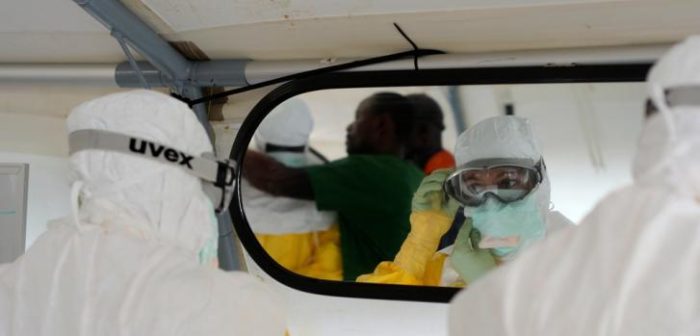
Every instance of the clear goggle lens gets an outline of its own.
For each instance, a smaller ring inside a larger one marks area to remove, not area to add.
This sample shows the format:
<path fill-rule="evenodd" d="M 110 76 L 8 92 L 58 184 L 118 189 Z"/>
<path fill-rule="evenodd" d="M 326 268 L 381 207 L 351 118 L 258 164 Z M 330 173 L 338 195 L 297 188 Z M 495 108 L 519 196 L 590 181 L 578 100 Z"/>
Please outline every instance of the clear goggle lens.
<path fill-rule="evenodd" d="M 529 194 L 541 181 L 542 177 L 540 165 L 536 164 L 535 166 L 527 167 L 512 165 L 502 165 L 483 167 L 462 167 L 449 176 L 444 185 L 445 192 L 465 206 L 477 206 L 483 204 L 489 195 L 504 203 L 508 203 L 520 200 Z"/>

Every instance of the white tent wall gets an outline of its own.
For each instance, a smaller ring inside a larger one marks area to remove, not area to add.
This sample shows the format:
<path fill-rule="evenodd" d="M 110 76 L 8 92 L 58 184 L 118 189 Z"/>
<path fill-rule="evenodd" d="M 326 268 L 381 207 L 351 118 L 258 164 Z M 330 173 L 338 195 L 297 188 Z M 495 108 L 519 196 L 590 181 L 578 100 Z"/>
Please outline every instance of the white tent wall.
<path fill-rule="evenodd" d="M 0 162 L 29 164 L 29 175 L 27 209 L 27 230 L 25 247 L 29 248 L 38 236 L 45 231 L 47 222 L 70 214 L 70 204 L 69 200 L 70 184 L 67 137 L 65 130 L 65 119 L 73 107 L 89 99 L 118 90 L 80 87 L 32 86 L 31 87 L 11 86 L 2 86 L 0 92 Z"/>
<path fill-rule="evenodd" d="M 0 163 L 29 163 L 29 176 L 27 206 L 25 249 L 29 248 L 36 238 L 46 230 L 48 221 L 68 215 L 70 210 L 69 195 L 70 191 L 68 175 L 68 162 L 65 158 L 4 151 L 0 148 Z"/>

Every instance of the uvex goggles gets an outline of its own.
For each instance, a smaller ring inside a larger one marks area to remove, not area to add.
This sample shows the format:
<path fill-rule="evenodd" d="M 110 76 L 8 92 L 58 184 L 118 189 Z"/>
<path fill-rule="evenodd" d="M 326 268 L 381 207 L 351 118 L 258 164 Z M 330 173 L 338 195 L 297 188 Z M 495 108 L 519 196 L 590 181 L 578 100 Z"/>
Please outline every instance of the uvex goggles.
<path fill-rule="evenodd" d="M 482 204 L 491 196 L 504 203 L 514 202 L 523 199 L 543 181 L 543 160 L 536 161 L 529 159 L 483 159 L 473 161 L 460 166 L 444 181 L 443 190 L 449 195 L 465 206 L 474 207 Z"/>
<path fill-rule="evenodd" d="M 203 183 L 203 190 L 211 201 L 217 214 L 227 209 L 232 197 L 235 178 L 235 162 L 228 160 L 216 160 L 213 154 L 207 153 L 200 156 L 191 155 L 159 143 L 118 133 L 93 129 L 84 129 L 69 133 L 69 149 L 71 154 L 84 150 L 95 149 L 128 154 L 148 159 L 181 169 L 190 174 L 201 179 Z"/>

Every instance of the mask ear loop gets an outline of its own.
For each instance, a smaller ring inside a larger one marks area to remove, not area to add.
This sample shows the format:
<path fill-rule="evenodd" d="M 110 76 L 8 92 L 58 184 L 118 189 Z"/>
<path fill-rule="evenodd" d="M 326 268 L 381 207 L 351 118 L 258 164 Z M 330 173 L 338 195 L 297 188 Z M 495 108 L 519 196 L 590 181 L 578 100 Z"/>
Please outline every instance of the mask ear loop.
<path fill-rule="evenodd" d="M 84 185 L 83 181 L 78 180 L 73 183 L 71 189 L 71 208 L 73 221 L 75 225 L 79 232 L 85 232 L 85 227 L 80 223 L 79 214 L 79 202 L 80 194 Z"/>

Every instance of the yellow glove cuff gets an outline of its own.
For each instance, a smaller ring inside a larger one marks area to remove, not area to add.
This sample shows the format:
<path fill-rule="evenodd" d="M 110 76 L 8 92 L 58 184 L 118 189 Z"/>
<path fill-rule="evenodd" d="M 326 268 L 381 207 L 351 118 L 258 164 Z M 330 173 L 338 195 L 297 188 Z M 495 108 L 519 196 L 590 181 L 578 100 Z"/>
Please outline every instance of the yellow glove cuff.
<path fill-rule="evenodd" d="M 449 229 L 454 220 L 440 211 L 431 210 L 427 211 L 417 211 L 412 213 L 410 217 L 411 230 L 395 258 L 395 264 L 418 279 L 422 279 L 425 272 L 426 266 L 436 251 L 441 238 Z"/>

